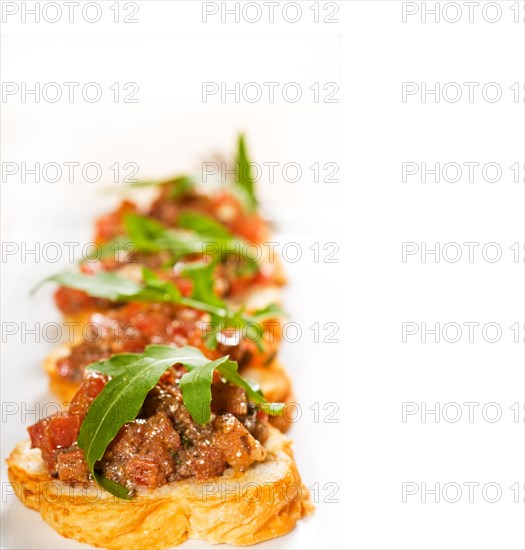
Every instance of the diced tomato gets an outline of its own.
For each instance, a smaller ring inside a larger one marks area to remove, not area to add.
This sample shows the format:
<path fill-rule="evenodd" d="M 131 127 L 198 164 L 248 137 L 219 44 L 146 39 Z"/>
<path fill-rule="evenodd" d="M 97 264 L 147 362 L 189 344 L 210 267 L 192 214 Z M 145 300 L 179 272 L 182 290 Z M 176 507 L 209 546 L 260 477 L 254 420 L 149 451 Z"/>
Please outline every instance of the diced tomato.
<path fill-rule="evenodd" d="M 251 242 L 260 242 L 264 240 L 266 231 L 266 224 L 258 214 L 245 212 L 241 205 L 232 195 L 225 193 L 219 193 L 214 199 L 214 203 L 213 207 L 215 217 L 231 229 L 233 233 L 241 236 Z"/>
<path fill-rule="evenodd" d="M 85 261 L 80 264 L 80 271 L 85 274 L 89 275 L 93 275 L 102 271 L 113 269 L 118 266 L 113 257 L 108 257 L 110 258 L 105 258 L 94 261 Z"/>
<path fill-rule="evenodd" d="M 153 217 L 161 221 L 168 226 L 173 227 L 175 224 L 180 212 L 180 208 L 178 204 L 172 200 L 161 195 L 152 205 L 149 214 Z"/>
<path fill-rule="evenodd" d="M 130 459 L 126 467 L 126 473 L 136 484 L 152 488 L 157 487 L 159 484 L 160 471 L 159 464 L 154 462 L 149 461 L 142 456 L 136 456 Z"/>
<path fill-rule="evenodd" d="M 56 449 L 65 448 L 69 447 L 75 443 L 78 434 L 79 424 L 78 419 L 67 414 L 62 415 L 51 418 L 48 426 L 46 430 L 46 434 L 48 437 L 51 448 Z"/>
<path fill-rule="evenodd" d="M 33 448 L 37 447 L 41 447 L 44 441 L 45 425 L 44 420 L 41 420 L 36 423 L 28 427 L 28 432 L 30 437 L 31 443 L 31 447 Z"/>
<path fill-rule="evenodd" d="M 135 315 L 131 322 L 136 328 L 136 330 L 142 334 L 147 340 L 150 340 L 156 336 L 166 334 L 171 320 L 161 311 L 150 311 L 145 314 Z"/>
<path fill-rule="evenodd" d="M 120 235 L 124 232 L 123 222 L 125 214 L 136 212 L 138 207 L 133 203 L 129 201 L 123 201 L 115 211 L 109 214 L 102 216 L 96 221 L 95 242 L 99 244 L 109 241 Z"/>
<path fill-rule="evenodd" d="M 60 287 L 55 293 L 55 302 L 60 311 L 66 314 L 73 314 L 93 307 L 94 299 L 87 294 L 85 292 L 67 287 Z"/>
<path fill-rule="evenodd" d="M 56 468 L 59 480 L 66 482 L 80 482 L 87 481 L 89 477 L 89 474 L 86 462 L 85 461 L 83 449 L 71 449 L 73 450 L 58 453 L 56 459 Z"/>
<path fill-rule="evenodd" d="M 193 287 L 193 283 L 191 279 L 181 277 L 179 278 L 178 278 L 174 281 L 175 283 L 182 295 L 187 297 L 191 296 L 192 291 Z"/>
<path fill-rule="evenodd" d="M 69 408 L 69 414 L 76 417 L 80 424 L 84 418 L 90 405 L 102 390 L 107 382 L 107 377 L 94 371 L 88 371 L 81 385 L 73 398 Z"/>
<path fill-rule="evenodd" d="M 264 222 L 256 215 L 249 216 L 244 214 L 241 214 L 233 220 L 229 225 L 234 233 L 242 236 L 247 240 L 251 242 L 260 242 L 264 240 L 265 236 L 265 231 Z"/>
<path fill-rule="evenodd" d="M 213 442 L 215 447 L 222 452 L 223 459 L 236 471 L 243 471 L 255 461 L 263 461 L 266 455 L 266 451 L 262 445 L 251 435 L 243 424 L 234 416 L 230 414 L 225 414 L 217 417 L 214 421 L 213 424 L 215 430 Z"/>
<path fill-rule="evenodd" d="M 107 379 L 106 377 L 97 373 L 89 373 L 80 387 L 71 404 L 69 412 L 59 413 L 43 419 L 28 428 L 32 447 L 37 447 L 41 449 L 43 458 L 51 470 L 58 470 L 59 478 L 67 481 L 82 479 L 84 467 L 78 463 L 83 461 L 83 456 L 78 453 L 74 454 L 56 453 L 62 449 L 67 450 L 76 443 L 80 427 L 90 405 L 103 388 Z M 63 474 L 60 472 L 63 467 Z"/>
<path fill-rule="evenodd" d="M 226 412 L 239 415 L 243 415 L 247 414 L 247 403 L 245 391 L 241 387 L 220 382 L 212 385 L 212 398 L 211 407 L 213 412 L 218 414 Z"/>
<path fill-rule="evenodd" d="M 39 447 L 43 453 L 48 453 L 58 449 L 70 447 L 76 440 L 80 424 L 77 417 L 71 416 L 67 413 L 59 413 L 41 420 L 34 425 L 29 427 L 28 431 L 31 439 L 32 447 Z"/>

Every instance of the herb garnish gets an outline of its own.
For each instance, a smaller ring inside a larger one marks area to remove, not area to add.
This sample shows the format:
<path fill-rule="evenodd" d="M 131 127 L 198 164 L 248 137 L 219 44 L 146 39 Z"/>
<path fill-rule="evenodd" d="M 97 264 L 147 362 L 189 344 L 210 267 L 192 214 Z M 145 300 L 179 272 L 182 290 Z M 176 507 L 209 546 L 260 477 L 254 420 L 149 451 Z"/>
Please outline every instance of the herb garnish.
<path fill-rule="evenodd" d="M 182 274 L 193 280 L 193 291 L 191 297 L 182 296 L 176 285 L 171 281 L 163 280 L 146 267 L 142 268 L 142 283 L 124 277 L 113 272 L 98 272 L 92 275 L 73 272 L 66 272 L 50 276 L 41 283 L 55 282 L 64 286 L 86 292 L 90 296 L 118 302 L 167 302 L 181 305 L 209 313 L 211 317 L 211 326 L 207 333 L 206 344 L 211 350 L 216 347 L 218 333 L 228 328 L 242 329 L 246 337 L 252 341 L 261 349 L 262 328 L 258 323 L 266 319 L 278 317 L 283 315 L 278 305 L 272 304 L 249 315 L 241 309 L 234 311 L 217 296 L 213 293 L 213 263 L 197 262 L 187 265 Z"/>
<path fill-rule="evenodd" d="M 258 206 L 258 202 L 255 191 L 255 178 L 253 174 L 252 164 L 247 150 L 245 138 L 243 134 L 239 134 L 237 141 L 237 151 L 234 159 L 235 171 L 235 175 L 233 179 L 228 179 L 228 183 L 239 200 L 244 206 L 248 212 L 254 212 Z M 198 178 L 186 175 L 182 175 L 168 180 L 161 180 L 141 181 L 129 184 L 130 187 L 163 186 L 170 186 L 168 197 L 174 200 L 194 191 L 198 184 Z"/>
<path fill-rule="evenodd" d="M 176 199 L 180 198 L 192 192 L 194 189 L 197 183 L 195 178 L 189 175 L 182 175 L 166 180 L 148 180 L 129 183 L 129 187 L 135 188 L 139 187 L 162 186 L 170 186 L 169 198 Z"/>
<path fill-rule="evenodd" d="M 250 250 L 245 240 L 235 237 L 223 226 L 208 216 L 191 212 L 181 214 L 177 229 L 167 228 L 155 219 L 137 214 L 128 214 L 124 216 L 125 236 L 120 236 L 106 244 L 87 259 L 91 260 L 121 251 L 145 253 L 155 253 L 163 251 L 170 253 L 172 260 L 172 264 L 186 256 L 194 254 L 199 254 L 226 259 L 229 255 L 246 261 L 250 271 L 255 273 L 258 269 L 256 257 Z"/>
<path fill-rule="evenodd" d="M 236 189 L 239 193 L 241 199 L 250 213 L 255 211 L 258 205 L 258 202 L 255 193 L 255 179 L 253 175 L 252 164 L 248 156 L 244 135 L 240 134 L 238 138 L 238 143 L 237 154 L 235 160 L 235 179 Z"/>
<path fill-rule="evenodd" d="M 255 390 L 247 381 L 238 374 L 238 365 L 227 356 L 211 361 L 196 348 L 188 346 L 180 348 L 158 345 L 149 345 L 142 354 L 116 354 L 109 359 L 89 364 L 87 368 L 112 377 L 90 406 L 81 426 L 78 438 L 78 446 L 83 449 L 86 462 L 96 481 L 107 491 L 120 498 L 131 498 L 130 494 L 125 487 L 104 477 L 95 470 L 96 462 L 102 459 L 107 448 L 124 424 L 136 418 L 148 393 L 157 383 L 166 370 L 176 364 L 181 364 L 189 371 L 181 377 L 180 386 L 184 403 L 195 422 L 202 425 L 208 423 L 211 417 L 211 386 L 215 369 L 227 381 L 243 388 L 249 400 L 257 404 L 270 415 L 280 415 L 284 407 L 283 403 L 268 403 L 259 391 Z"/>

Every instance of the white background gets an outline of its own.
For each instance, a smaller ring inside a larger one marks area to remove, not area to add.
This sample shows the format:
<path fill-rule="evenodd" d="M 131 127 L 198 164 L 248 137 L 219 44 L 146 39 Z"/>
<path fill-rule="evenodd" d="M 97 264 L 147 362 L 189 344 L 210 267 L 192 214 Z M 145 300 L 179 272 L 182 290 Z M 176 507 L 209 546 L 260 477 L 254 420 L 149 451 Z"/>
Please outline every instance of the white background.
<path fill-rule="evenodd" d="M 15 176 L 2 181 L 3 242 L 89 241 L 92 220 L 119 198 L 100 191 L 111 181 L 110 165 L 132 161 L 140 165 L 140 178 L 158 177 L 197 166 L 212 153 L 231 153 L 237 131 L 246 131 L 254 160 L 261 162 L 299 162 L 306 174 L 299 183 L 260 181 L 259 190 L 266 215 L 276 224 L 276 241 L 301 243 L 305 258 L 285 266 L 291 282 L 285 294 L 286 308 L 305 333 L 299 343 L 286 343 L 280 356 L 290 372 L 304 413 L 291 432 L 299 466 L 307 485 L 321 487 L 316 513 L 288 536 L 262 545 L 269 548 L 524 548 L 524 408 L 523 343 L 515 343 L 508 327 L 517 322 L 523 328 L 523 186 L 513 182 L 509 166 L 523 160 L 524 29 L 509 8 L 515 2 L 499 2 L 501 20 L 490 24 L 478 9 L 469 23 L 466 3 L 454 3 L 464 14 L 458 23 L 447 22 L 455 12 L 422 21 L 421 11 L 402 22 L 403 2 L 337 2 L 339 23 L 313 23 L 312 1 L 301 2 L 303 16 L 298 23 L 283 22 L 279 5 L 273 24 L 264 15 L 258 23 L 221 21 L 219 14 L 202 23 L 202 2 L 139 2 L 138 24 L 115 24 L 105 1 L 101 21 L 90 25 L 77 17 L 75 23 L 21 23 L 20 13 L 2 23 L 2 78 L 4 82 L 99 82 L 106 92 L 113 82 L 138 82 L 138 104 L 114 104 L 110 95 L 94 105 L 83 101 L 50 103 L 10 97 L 2 103 L 2 162 L 96 162 L 106 168 L 104 181 L 94 185 L 77 178 L 74 183 L 22 182 Z M 21 414 L 5 415 L 5 403 L 44 403 L 50 398 L 38 364 L 54 345 L 15 335 L 2 342 L 2 459 L 25 434 Z M 44 323 L 58 319 L 47 288 L 30 301 L 26 292 L 45 275 L 67 266 L 14 255 L 2 262 L 2 322 Z M 56 536 L 33 512 L 24 509 L 2 486 L 2 539 L 6 548 L 76 548 L 80 545 Z M 201 102 L 201 82 L 300 82 L 306 96 L 301 102 Z M 473 181 L 420 183 L 415 176 L 402 183 L 403 163 L 498 162 L 504 171 L 500 182 Z M 402 243 L 497 242 L 503 252 L 500 262 L 485 262 L 478 247 L 472 264 L 465 256 L 457 263 L 414 255 L 402 262 Z M 402 323 L 481 323 L 471 344 L 465 331 L 459 343 L 421 341 L 420 333 L 402 342 Z M 457 103 L 414 95 L 402 102 L 402 82 L 450 83 L 479 82 L 472 103 L 465 96 Z M 466 407 L 458 423 L 415 415 L 402 422 L 402 403 L 481 403 L 470 423 Z M 403 482 L 417 486 L 456 483 L 464 489 L 458 503 L 449 502 L 455 491 L 422 502 L 421 492 L 402 500 Z M 312 183 L 308 167 L 315 162 L 338 162 L 340 184 Z M 338 323 L 340 344 L 314 344 L 309 326 L 316 321 Z M 314 83 L 336 82 L 340 87 L 337 104 L 313 103 L 308 87 Z M 308 247 L 314 243 L 336 242 L 340 248 L 338 264 L 314 263 Z M 338 403 L 337 424 L 314 421 L 311 404 Z M 481 327 L 490 321 L 503 327 L 501 340 L 491 344 L 481 336 Z M 491 401 L 501 406 L 502 418 L 493 424 L 482 419 L 481 406 Z M 483 101 L 481 87 L 495 81 L 504 92 L 498 103 Z M 501 486 L 501 499 L 491 504 L 481 493 L 488 482 Z M 324 484 L 337 483 L 337 504 L 330 501 Z M 515 264 L 509 246 L 519 241 L 520 261 Z M 522 91 L 517 104 L 509 87 L 517 81 Z M 515 423 L 509 406 L 517 402 L 521 416 Z M 465 482 L 478 483 L 470 503 Z M 509 487 L 517 482 L 520 504 Z"/>

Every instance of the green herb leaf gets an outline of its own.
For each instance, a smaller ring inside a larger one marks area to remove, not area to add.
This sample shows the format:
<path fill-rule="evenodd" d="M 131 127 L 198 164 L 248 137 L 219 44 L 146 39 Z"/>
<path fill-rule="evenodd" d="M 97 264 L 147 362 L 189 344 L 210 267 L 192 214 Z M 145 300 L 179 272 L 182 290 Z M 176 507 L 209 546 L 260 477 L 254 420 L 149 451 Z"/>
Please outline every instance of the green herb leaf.
<path fill-rule="evenodd" d="M 135 214 L 128 214 L 125 218 L 125 225 L 130 241 L 134 243 L 140 252 L 153 253 L 165 250 L 173 254 L 175 260 L 189 254 L 203 253 L 203 244 L 202 239 L 198 234 L 187 231 L 183 231 L 174 229 L 168 229 L 154 219 L 148 217 Z"/>
<path fill-rule="evenodd" d="M 153 219 L 135 214 L 127 214 L 124 218 L 124 222 L 130 241 L 134 243 L 141 252 L 157 252 L 162 250 L 157 241 L 158 237 L 163 234 L 165 229 L 160 223 Z"/>
<path fill-rule="evenodd" d="M 266 306 L 253 312 L 250 316 L 250 320 L 253 322 L 258 322 L 263 321 L 268 319 L 272 319 L 284 317 L 288 316 L 281 308 L 278 304 L 271 303 Z"/>
<path fill-rule="evenodd" d="M 255 211 L 258 205 L 258 202 L 255 193 L 255 180 L 252 169 L 251 162 L 249 159 L 246 147 L 244 135 L 240 134 L 238 140 L 238 144 L 237 155 L 235 161 L 236 172 L 235 177 L 235 181 L 237 188 L 244 200 L 244 202 L 250 212 Z"/>
<path fill-rule="evenodd" d="M 113 272 L 98 272 L 93 275 L 88 275 L 81 273 L 66 272 L 49 277 L 43 282 L 55 282 L 64 286 L 86 292 L 90 296 L 118 302 L 136 301 L 141 302 L 166 302 L 181 303 L 180 291 L 172 282 L 159 279 L 150 270 L 143 268 L 144 279 L 143 283 L 130 280 Z"/>
<path fill-rule="evenodd" d="M 192 294 L 192 298 L 223 308 L 227 308 L 225 304 L 214 292 L 214 273 L 216 266 L 216 262 L 204 262 L 198 261 L 186 264 L 181 273 L 184 277 L 191 279 L 193 284 Z"/>
<path fill-rule="evenodd" d="M 182 211 L 177 220 L 178 226 L 184 228 L 194 231 L 200 235 L 220 239 L 230 239 L 232 236 L 231 232 L 224 226 L 209 216 L 193 211 Z"/>
<path fill-rule="evenodd" d="M 167 184 L 171 186 L 170 195 L 169 195 L 171 199 L 176 200 L 192 192 L 197 184 L 196 180 L 190 176 L 184 175 L 169 181 Z"/>
<path fill-rule="evenodd" d="M 169 198 L 177 199 L 191 192 L 196 185 L 196 181 L 191 175 L 183 175 L 167 180 L 151 180 L 135 182 L 129 184 L 129 187 L 140 187 L 163 186 L 171 186 Z"/>
<path fill-rule="evenodd" d="M 261 340 L 262 330 L 258 323 L 266 319 L 281 315 L 279 308 L 274 303 L 247 316 L 242 310 L 232 311 L 213 291 L 212 263 L 197 262 L 187 266 L 186 275 L 194 281 L 193 297 L 184 297 L 173 282 L 163 280 L 147 268 L 143 268 L 143 282 L 136 282 L 112 272 L 100 272 L 90 275 L 79 273 L 62 273 L 50 277 L 45 281 L 50 281 L 85 292 L 91 296 L 118 302 L 168 302 L 178 304 L 209 313 L 211 317 L 211 325 L 206 342 L 210 349 L 215 349 L 217 341 L 216 336 L 222 329 L 233 327 L 239 329 L 248 327 L 244 334 L 262 350 Z"/>
<path fill-rule="evenodd" d="M 266 407 L 270 404 L 264 398 L 259 388 L 251 384 L 238 374 L 238 366 L 237 362 L 231 361 L 227 361 L 220 366 L 219 370 L 224 379 L 233 384 L 242 387 L 246 392 L 248 399 L 257 404 Z M 271 413 L 267 414 L 277 415 L 281 414 L 285 404 L 281 403 L 273 403 L 274 407 Z"/>
<path fill-rule="evenodd" d="M 120 498 L 129 498 L 128 491 L 119 484 L 105 478 L 95 471 L 96 462 L 101 460 L 107 448 L 124 424 L 135 419 L 147 395 L 169 367 L 179 363 L 185 366 L 188 371 L 181 379 L 180 384 L 184 403 L 196 423 L 205 424 L 210 420 L 211 386 L 215 368 L 229 382 L 244 388 L 249 399 L 271 414 L 280 414 L 285 404 L 269 404 L 260 393 L 238 374 L 238 365 L 226 356 L 214 361 L 208 359 L 196 348 L 185 346 L 181 348 L 159 345 L 146 346 L 144 353 L 115 355 L 108 359 L 91 364 L 86 367 L 112 377 L 92 403 L 82 424 L 78 438 L 78 446 L 84 450 L 85 459 L 96 481 L 110 493 Z"/>
<path fill-rule="evenodd" d="M 129 490 L 124 486 L 105 477 L 98 472 L 92 471 L 92 475 L 98 484 L 109 493 L 121 499 L 130 500 L 132 496 Z"/>
<path fill-rule="evenodd" d="M 123 368 L 137 361 L 142 356 L 136 353 L 122 354 L 114 355 L 109 359 L 98 361 L 90 364 L 87 368 L 93 370 L 112 376 L 121 373 Z"/>
<path fill-rule="evenodd" d="M 214 370 L 226 361 L 229 361 L 227 356 L 214 361 L 203 363 L 186 373 L 181 377 L 180 384 L 184 403 L 191 415 L 194 421 L 202 425 L 206 424 L 210 420 L 211 412 L 210 406 L 212 398 L 211 387 Z"/>
<path fill-rule="evenodd" d="M 161 376 L 168 367 L 162 360 L 156 360 L 146 356 L 140 357 L 121 368 L 120 374 L 114 374 L 102 391 L 94 400 L 81 426 L 77 443 L 83 449 L 86 462 L 90 470 L 96 478 L 94 470 L 96 462 L 102 459 L 109 443 L 113 440 L 122 426 L 136 418 L 147 394 L 156 384 Z M 103 487 L 113 493 L 110 487 Z"/>
<path fill-rule="evenodd" d="M 184 346 L 181 348 L 174 348 L 171 346 L 157 344 L 153 344 L 146 347 L 148 356 L 158 359 L 166 359 L 171 361 L 173 359 L 174 355 L 173 349 L 181 349 L 177 356 L 178 361 L 188 367 L 196 367 L 202 364 L 203 360 L 207 360 L 199 349 L 191 346 Z"/>
<path fill-rule="evenodd" d="M 128 246 L 134 243 L 140 252 L 152 253 L 165 250 L 172 254 L 175 261 L 190 254 L 204 254 L 224 258 L 231 254 L 235 254 L 237 258 L 242 258 L 246 260 L 257 269 L 257 260 L 243 239 L 234 237 L 225 227 L 208 216 L 191 212 L 182 212 L 177 223 L 183 229 L 168 229 L 154 219 L 135 214 L 128 214 L 125 218 L 125 225 L 129 237 Z"/>
<path fill-rule="evenodd" d="M 65 272 L 48 277 L 44 282 L 55 282 L 65 286 L 86 292 L 90 296 L 107 299 L 115 301 L 124 301 L 133 298 L 141 292 L 143 288 L 139 283 L 120 276 L 112 272 L 99 272 L 94 275 L 88 275 L 81 273 Z"/>
<path fill-rule="evenodd" d="M 192 299 L 203 301 L 216 307 L 224 311 L 228 311 L 226 304 L 214 293 L 214 279 L 213 275 L 216 266 L 216 262 L 193 262 L 186 265 L 182 273 L 183 276 L 191 279 L 193 284 L 192 293 Z M 237 316 L 235 313 L 231 312 L 224 315 L 217 315 L 210 311 L 210 330 L 205 331 L 206 344 L 208 348 L 215 349 L 217 345 L 217 334 L 224 328 L 231 325 Z"/>

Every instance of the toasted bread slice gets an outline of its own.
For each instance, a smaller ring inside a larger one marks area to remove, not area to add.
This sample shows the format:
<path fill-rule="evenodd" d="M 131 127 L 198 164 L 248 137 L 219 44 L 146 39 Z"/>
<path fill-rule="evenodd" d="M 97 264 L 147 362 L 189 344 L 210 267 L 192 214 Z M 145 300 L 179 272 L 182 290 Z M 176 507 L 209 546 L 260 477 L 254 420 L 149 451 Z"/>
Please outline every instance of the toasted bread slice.
<path fill-rule="evenodd" d="M 42 519 L 63 536 L 110 550 L 131 549 L 159 549 L 175 546 L 189 538 L 200 539 L 213 543 L 226 543 L 238 545 L 249 545 L 280 536 L 292 530 L 298 520 L 313 511 L 308 490 L 302 483 L 293 458 L 290 441 L 275 428 L 270 427 L 270 435 L 266 443 L 267 457 L 265 461 L 252 466 L 242 474 L 227 470 L 222 476 L 203 482 L 188 480 L 173 482 L 154 490 L 142 490 L 135 499 L 128 501 L 118 499 L 91 483 L 88 487 L 72 486 L 50 478 L 39 449 L 31 449 L 29 441 L 21 442 L 7 459 L 9 479 L 17 495 L 25 505 L 40 512 Z"/>
<path fill-rule="evenodd" d="M 58 360 L 69 355 L 71 346 L 64 344 L 58 346 L 47 356 L 42 365 L 44 370 L 49 376 L 51 392 L 57 397 L 61 404 L 68 406 L 79 387 L 79 383 L 69 382 L 66 378 L 59 376 L 59 375 L 56 369 L 56 364 Z"/>

